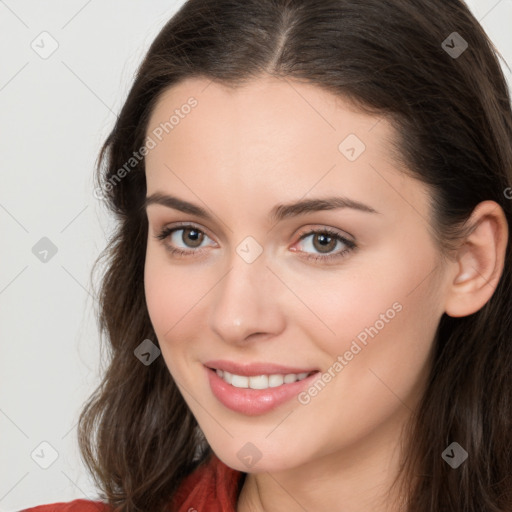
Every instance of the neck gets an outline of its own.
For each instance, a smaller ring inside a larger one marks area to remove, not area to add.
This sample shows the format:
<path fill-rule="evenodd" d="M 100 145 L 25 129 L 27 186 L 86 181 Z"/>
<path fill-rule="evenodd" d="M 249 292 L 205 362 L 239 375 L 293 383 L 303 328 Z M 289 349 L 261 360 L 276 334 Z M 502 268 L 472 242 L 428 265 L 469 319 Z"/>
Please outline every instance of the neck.
<path fill-rule="evenodd" d="M 379 431 L 363 438 L 355 445 L 317 457 L 298 467 L 276 472 L 248 473 L 238 499 L 237 512 L 276 512 L 284 510 L 288 512 L 303 512 L 307 510 L 341 510 L 345 512 L 401 512 L 405 510 L 403 497 L 400 496 L 398 488 L 392 485 L 399 471 L 401 451 L 400 443 L 402 422 L 400 426 L 396 424 L 380 428 Z"/>

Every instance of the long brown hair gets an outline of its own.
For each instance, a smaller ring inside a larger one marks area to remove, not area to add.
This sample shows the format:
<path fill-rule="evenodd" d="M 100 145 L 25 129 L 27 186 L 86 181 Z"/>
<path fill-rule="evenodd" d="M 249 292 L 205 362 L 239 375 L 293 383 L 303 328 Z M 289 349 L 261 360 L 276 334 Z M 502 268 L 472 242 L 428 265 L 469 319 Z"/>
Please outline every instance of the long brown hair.
<path fill-rule="evenodd" d="M 166 24 L 148 50 L 115 125 L 100 151 L 96 178 L 117 221 L 116 232 L 98 261 L 106 264 L 101 280 L 99 319 L 102 333 L 107 337 L 108 364 L 102 381 L 80 414 L 78 432 L 81 454 L 100 491 L 102 499 L 122 512 L 163 512 L 183 478 L 212 453 L 161 357 L 146 367 L 134 355 L 134 351 L 145 338 L 158 345 L 147 311 L 143 282 L 148 220 L 142 207 L 146 192 L 144 158 L 129 160 L 145 145 L 148 119 L 162 92 L 187 77 L 200 76 L 236 87 L 265 74 L 307 82 L 354 102 L 365 112 L 389 116 L 398 132 L 395 151 L 413 177 L 432 186 L 432 229 L 442 251 L 446 253 L 465 232 L 465 222 L 479 202 L 494 199 L 504 210 L 510 230 L 512 223 L 512 118 L 509 92 L 494 46 L 465 4 L 457 0 L 188 0 Z M 437 329 L 432 370 L 423 399 L 409 426 L 402 477 L 410 512 L 510 512 L 512 508 L 512 300 L 512 250 L 509 242 L 503 274 L 491 299 L 476 313 L 455 319 L 444 314 Z M 466 462 L 453 470 L 440 455 L 455 440 L 469 453 Z"/>

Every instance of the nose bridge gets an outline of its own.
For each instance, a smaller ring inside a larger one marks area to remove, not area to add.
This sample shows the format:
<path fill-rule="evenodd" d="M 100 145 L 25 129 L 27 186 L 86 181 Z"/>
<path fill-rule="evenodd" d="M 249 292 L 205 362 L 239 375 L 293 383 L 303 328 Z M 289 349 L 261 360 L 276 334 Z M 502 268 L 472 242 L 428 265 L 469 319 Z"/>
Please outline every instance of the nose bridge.
<path fill-rule="evenodd" d="M 282 327 L 282 313 L 278 307 L 276 285 L 274 276 L 266 267 L 266 260 L 262 254 L 252 261 L 239 254 L 240 246 L 230 261 L 230 269 L 216 288 L 210 318 L 210 326 L 213 331 L 224 340 L 233 342 L 242 341 L 249 336 L 256 333 L 264 334 L 269 333 L 276 334 Z M 241 249 L 246 248 L 242 242 Z"/>

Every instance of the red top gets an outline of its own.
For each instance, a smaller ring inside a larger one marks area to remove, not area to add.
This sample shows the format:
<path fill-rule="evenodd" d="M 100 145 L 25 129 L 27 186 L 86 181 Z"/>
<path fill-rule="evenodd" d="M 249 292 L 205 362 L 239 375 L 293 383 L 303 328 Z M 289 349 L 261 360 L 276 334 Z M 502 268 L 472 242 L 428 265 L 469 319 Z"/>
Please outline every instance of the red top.
<path fill-rule="evenodd" d="M 172 512 L 206 511 L 211 512 L 236 512 L 236 506 L 238 499 L 238 488 L 245 474 L 231 468 L 222 462 L 213 452 L 211 458 L 202 464 L 183 481 L 175 496 L 170 508 Z"/>
<path fill-rule="evenodd" d="M 32 508 L 25 509 L 19 512 L 110 512 L 111 509 L 106 505 L 99 501 L 92 501 L 79 499 L 69 502 L 62 502 L 37 506 Z"/>
<path fill-rule="evenodd" d="M 220 512 L 236 512 L 236 506 L 238 498 L 238 488 L 244 473 L 233 469 L 224 464 L 214 453 L 205 461 L 183 480 L 174 497 L 169 507 L 170 512 L 192 512 L 197 511 Z M 78 499 L 70 502 L 42 505 L 27 509 L 20 512 L 111 512 L 111 508 L 102 502 Z"/>

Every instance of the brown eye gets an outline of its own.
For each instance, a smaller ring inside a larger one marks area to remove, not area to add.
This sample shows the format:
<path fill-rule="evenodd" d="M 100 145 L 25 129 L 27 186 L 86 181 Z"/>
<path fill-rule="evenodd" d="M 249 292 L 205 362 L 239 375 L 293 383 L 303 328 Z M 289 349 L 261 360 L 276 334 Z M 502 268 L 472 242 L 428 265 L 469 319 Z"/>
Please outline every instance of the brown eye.
<path fill-rule="evenodd" d="M 313 244 L 314 248 L 321 252 L 329 253 L 335 249 L 338 239 L 328 235 L 324 233 L 316 233 L 313 237 Z"/>
<path fill-rule="evenodd" d="M 184 255 L 197 255 L 205 249 L 202 246 L 205 239 L 210 240 L 208 236 L 200 229 L 192 225 L 184 225 L 176 228 L 164 227 L 159 234 L 154 237 L 163 242 L 165 248 L 174 255 L 186 256 Z"/>
<path fill-rule="evenodd" d="M 200 246 L 204 238 L 204 233 L 194 228 L 186 228 L 181 230 L 183 233 L 181 238 L 184 244 L 190 247 L 196 248 Z"/>
<path fill-rule="evenodd" d="M 325 263 L 334 261 L 347 255 L 357 247 L 356 243 L 346 238 L 339 233 L 331 229 L 324 228 L 307 232 L 300 237 L 300 252 L 305 254 L 304 258 L 308 260 Z"/>

